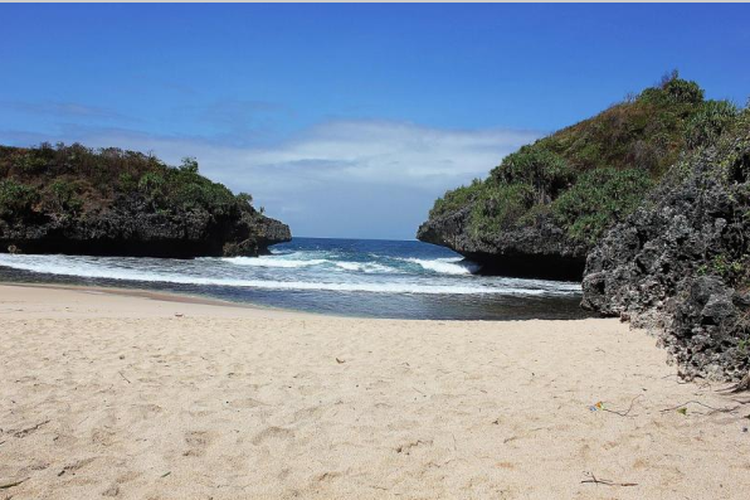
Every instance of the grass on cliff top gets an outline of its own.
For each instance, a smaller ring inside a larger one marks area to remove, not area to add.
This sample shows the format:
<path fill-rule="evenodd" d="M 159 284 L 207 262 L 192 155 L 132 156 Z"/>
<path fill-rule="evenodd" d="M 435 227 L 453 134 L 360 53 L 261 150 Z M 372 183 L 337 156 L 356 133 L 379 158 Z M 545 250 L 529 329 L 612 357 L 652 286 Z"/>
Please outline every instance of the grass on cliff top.
<path fill-rule="evenodd" d="M 0 147 L 0 217 L 6 221 L 25 220 L 44 214 L 76 216 L 84 212 L 105 208 L 118 200 L 136 200 L 150 211 L 167 214 L 195 210 L 204 211 L 216 216 L 255 210 L 251 208 L 252 197 L 244 192 L 236 196 L 222 184 L 212 182 L 198 173 L 198 164 L 194 158 L 185 158 L 179 167 L 170 167 L 154 156 L 115 148 L 90 149 L 78 144 L 67 146 L 60 144 L 54 147 L 47 143 L 34 148 Z"/>
<path fill-rule="evenodd" d="M 651 188 L 684 151 L 701 147 L 713 141 L 738 115 L 737 107 L 726 101 L 705 100 L 703 90 L 694 82 L 681 79 L 675 72 L 662 79 L 660 84 L 609 108 L 598 115 L 550 135 L 509 155 L 484 179 L 448 192 L 434 204 L 429 217 L 436 218 L 461 209 L 470 209 L 467 229 L 473 238 L 491 240 L 504 230 L 550 223 L 562 228 L 571 239 L 591 244 L 597 240 L 608 227 L 621 220 L 636 208 Z"/>

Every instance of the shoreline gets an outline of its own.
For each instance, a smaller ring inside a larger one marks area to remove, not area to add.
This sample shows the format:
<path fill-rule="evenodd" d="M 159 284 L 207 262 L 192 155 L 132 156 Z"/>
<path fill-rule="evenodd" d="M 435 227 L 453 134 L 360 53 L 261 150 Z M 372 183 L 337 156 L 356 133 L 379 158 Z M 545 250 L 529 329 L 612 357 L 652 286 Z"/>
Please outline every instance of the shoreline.
<path fill-rule="evenodd" d="M 204 295 L 175 291 L 165 291 L 153 289 L 117 286 L 76 284 L 22 281 L 0 281 L 0 287 L 4 286 L 76 291 L 146 298 L 159 301 L 200 304 L 210 306 L 223 306 L 236 308 L 304 315 L 345 319 L 356 319 L 386 321 L 400 321 L 479 322 L 550 321 L 575 321 L 585 318 L 561 318 L 557 319 L 539 318 L 475 319 L 457 318 L 413 318 L 381 317 L 351 314 L 312 311 L 268 305 L 247 301 L 231 301 Z M 590 319 L 597 319 L 599 316 L 589 316 Z"/>
<path fill-rule="evenodd" d="M 0 287 L 5 286 L 27 288 L 37 288 L 59 290 L 69 290 L 85 292 L 109 294 L 119 296 L 140 297 L 158 301 L 240 308 L 307 314 L 308 312 L 269 306 L 247 302 L 237 302 L 193 294 L 168 291 L 162 291 L 143 288 L 134 288 L 98 285 L 84 285 L 57 283 L 0 281 Z"/>
<path fill-rule="evenodd" d="M 327 317 L 314 313 L 254 304 L 247 302 L 241 303 L 175 292 L 132 288 L 69 284 L 12 282 L 0 282 L 0 309 L 8 315 L 7 308 L 3 311 L 2 304 L 8 302 L 8 297 L 17 298 L 16 302 L 25 305 L 33 304 L 37 307 L 33 314 L 41 316 L 54 316 L 60 313 L 82 315 L 96 315 L 127 311 L 127 316 L 138 317 L 142 315 L 146 317 L 162 316 L 169 310 L 179 317 L 191 315 L 229 317 L 271 318 L 282 317 Z M 29 309 L 22 308 L 11 312 L 22 312 L 31 313 Z M 46 299 L 37 301 L 37 296 Z"/>

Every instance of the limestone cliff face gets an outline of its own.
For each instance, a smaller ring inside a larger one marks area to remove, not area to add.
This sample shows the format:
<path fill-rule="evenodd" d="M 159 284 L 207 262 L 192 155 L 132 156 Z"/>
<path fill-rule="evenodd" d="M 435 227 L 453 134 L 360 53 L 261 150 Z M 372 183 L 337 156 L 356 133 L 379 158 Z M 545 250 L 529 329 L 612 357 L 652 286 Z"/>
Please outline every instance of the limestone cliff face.
<path fill-rule="evenodd" d="M 254 256 L 267 253 L 270 245 L 291 240 L 289 226 L 265 216 L 251 205 L 249 195 L 234 195 L 224 186 L 210 181 L 197 173 L 197 165 L 192 161 L 182 168 L 168 167 L 155 158 L 138 153 L 109 150 L 94 151 L 78 145 L 70 146 L 31 148 L 0 148 L 0 251 L 6 252 L 175 257 L 239 255 Z"/>
<path fill-rule="evenodd" d="M 688 377 L 699 376 L 733 380 L 742 378 L 750 369 L 750 115 L 747 110 L 734 129 L 710 146 L 695 153 L 676 165 L 658 188 L 635 213 L 609 231 L 588 255 L 583 283 L 583 306 L 607 315 L 618 315 L 636 325 L 654 329 L 678 365 L 682 374 Z"/>

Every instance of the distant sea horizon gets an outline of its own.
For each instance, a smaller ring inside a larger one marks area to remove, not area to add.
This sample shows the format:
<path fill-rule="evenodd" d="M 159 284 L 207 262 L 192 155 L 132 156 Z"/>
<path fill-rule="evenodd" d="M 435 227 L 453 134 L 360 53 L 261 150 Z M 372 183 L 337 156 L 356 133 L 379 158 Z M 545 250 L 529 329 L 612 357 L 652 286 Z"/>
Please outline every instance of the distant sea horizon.
<path fill-rule="evenodd" d="M 259 257 L 202 257 L 188 260 L 141 257 L 114 257 L 59 255 L 22 255 L 0 254 L 0 280 L 131 288 L 179 293 L 251 304 L 333 315 L 400 319 L 479 320 L 552 319 L 575 319 L 589 316 L 579 306 L 581 295 L 580 283 L 477 275 L 478 265 L 445 248 L 412 240 L 295 237 L 292 241 L 271 247 L 272 254 Z"/>

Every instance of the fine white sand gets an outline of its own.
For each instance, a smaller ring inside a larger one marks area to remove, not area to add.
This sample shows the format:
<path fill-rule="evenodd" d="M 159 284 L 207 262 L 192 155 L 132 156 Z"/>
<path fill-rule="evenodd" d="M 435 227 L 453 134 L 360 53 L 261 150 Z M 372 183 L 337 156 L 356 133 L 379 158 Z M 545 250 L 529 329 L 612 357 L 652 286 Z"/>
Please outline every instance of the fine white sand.
<path fill-rule="evenodd" d="M 706 385 L 680 382 L 653 338 L 613 320 L 489 322 L 409 321 L 337 318 L 242 307 L 91 290 L 0 285 L 0 499 L 242 499 L 287 498 L 354 499 L 379 498 L 434 499 L 507 498 L 698 499 L 749 498 L 750 481 L 750 408 Z M 599 400 L 607 411 L 590 409 Z M 583 482 L 595 478 L 611 483 Z"/>

